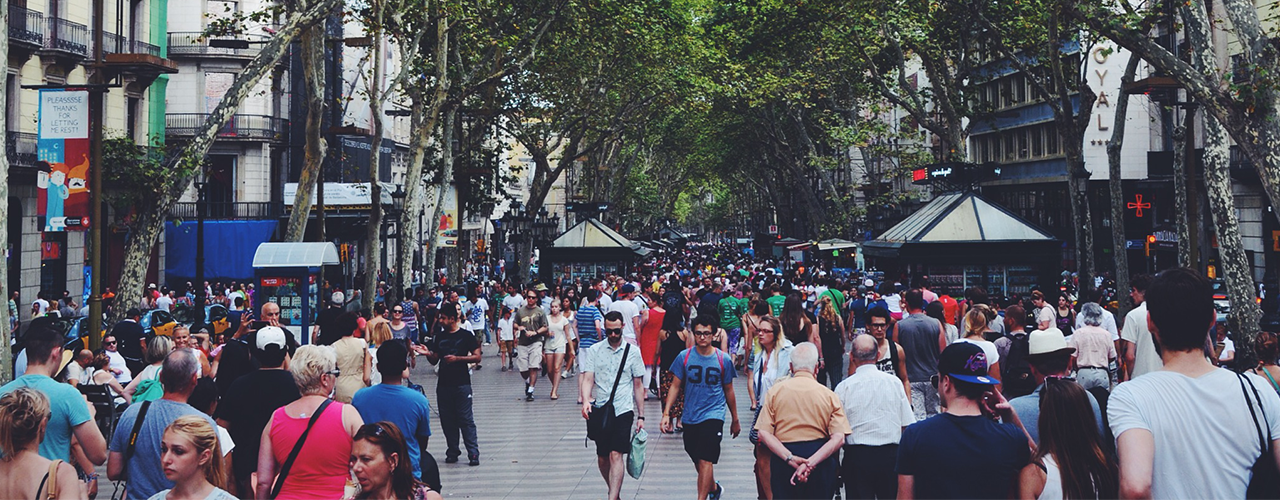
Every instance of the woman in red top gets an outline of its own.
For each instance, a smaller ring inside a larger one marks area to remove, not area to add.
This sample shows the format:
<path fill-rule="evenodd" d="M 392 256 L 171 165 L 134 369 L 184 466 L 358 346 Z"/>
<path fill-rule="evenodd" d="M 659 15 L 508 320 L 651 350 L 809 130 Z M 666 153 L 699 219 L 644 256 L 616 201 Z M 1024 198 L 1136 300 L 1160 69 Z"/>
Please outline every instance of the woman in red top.
<path fill-rule="evenodd" d="M 660 331 L 663 324 L 666 312 L 662 307 L 662 301 L 657 292 L 647 291 L 646 294 L 649 300 L 650 307 L 647 320 L 641 329 L 639 340 L 639 346 L 641 350 L 642 359 L 647 371 L 652 374 L 652 379 L 657 381 L 658 377 L 654 372 L 657 365 L 657 359 Z"/>
<path fill-rule="evenodd" d="M 331 347 L 307 345 L 299 348 L 290 361 L 289 368 L 303 397 L 276 410 L 267 425 L 261 441 L 258 463 L 258 477 L 257 498 L 272 498 L 273 481 L 268 478 L 276 478 L 311 419 L 335 388 L 337 378 L 336 355 Z M 308 434 L 275 498 L 279 500 L 298 499 L 345 498 L 344 489 L 349 477 L 348 468 L 354 436 L 364 422 L 353 406 L 331 400 L 323 410 Z"/>

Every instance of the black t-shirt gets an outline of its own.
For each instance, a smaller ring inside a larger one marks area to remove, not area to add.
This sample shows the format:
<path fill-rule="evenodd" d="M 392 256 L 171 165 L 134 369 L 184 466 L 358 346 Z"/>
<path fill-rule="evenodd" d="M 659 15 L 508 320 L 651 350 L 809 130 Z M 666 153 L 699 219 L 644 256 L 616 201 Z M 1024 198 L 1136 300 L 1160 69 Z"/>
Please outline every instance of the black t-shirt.
<path fill-rule="evenodd" d="M 467 363 L 458 362 L 454 363 L 444 363 L 443 359 L 445 355 L 468 356 L 480 347 L 476 340 L 473 332 L 461 328 L 454 332 L 441 331 L 431 339 L 427 345 L 428 349 L 439 356 L 441 365 L 438 374 L 437 387 L 470 385 L 471 381 Z"/>
<path fill-rule="evenodd" d="M 318 315 L 316 320 L 320 330 L 316 343 L 320 345 L 331 345 L 338 340 L 342 338 L 343 333 L 338 331 L 337 318 L 345 312 L 343 309 L 336 307 L 329 307 L 322 310 Z"/>
<path fill-rule="evenodd" d="M 1030 450 L 1027 437 L 1016 425 L 995 422 L 984 416 L 959 416 L 943 413 L 907 427 L 901 437 L 896 469 L 897 474 L 914 476 L 915 498 L 967 498 L 978 499 L 1007 498 L 1022 468 L 1030 461 Z"/>
<path fill-rule="evenodd" d="M 145 334 L 142 327 L 136 322 L 132 321 L 121 321 L 115 325 L 110 334 L 116 337 L 118 344 L 118 351 L 123 357 L 139 360 L 143 359 L 142 347 L 140 343 Z"/>
<path fill-rule="evenodd" d="M 257 362 L 252 356 L 246 339 L 238 339 L 232 338 L 227 341 L 221 351 L 217 375 L 215 381 L 220 397 L 225 398 L 232 384 L 239 378 L 257 369 Z"/>
<path fill-rule="evenodd" d="M 232 451 L 234 475 L 239 479 L 247 479 L 257 468 L 261 435 L 275 410 L 301 398 L 291 372 L 271 369 L 254 371 L 236 379 L 231 385 L 228 394 L 219 403 L 214 417 L 228 421 L 228 431 L 236 446 Z"/>

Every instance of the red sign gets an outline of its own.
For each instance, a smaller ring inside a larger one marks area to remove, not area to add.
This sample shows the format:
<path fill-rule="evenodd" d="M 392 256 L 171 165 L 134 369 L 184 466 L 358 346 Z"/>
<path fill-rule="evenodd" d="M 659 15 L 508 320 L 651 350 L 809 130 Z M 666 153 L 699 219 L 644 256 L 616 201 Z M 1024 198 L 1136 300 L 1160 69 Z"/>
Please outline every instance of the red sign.
<path fill-rule="evenodd" d="M 1149 202 L 1143 203 L 1143 194 L 1135 194 L 1135 201 L 1127 203 L 1127 208 L 1135 210 L 1135 216 L 1139 218 L 1144 217 L 1144 209 L 1150 209 L 1153 205 Z"/>
<path fill-rule="evenodd" d="M 47 242 L 42 242 L 41 253 L 41 260 L 58 260 L 61 256 L 61 245 L 57 242 L 45 241 Z"/>
<path fill-rule="evenodd" d="M 768 225 L 768 230 L 769 234 L 778 234 L 779 230 L 777 225 L 770 225 L 769 227 Z"/>
<path fill-rule="evenodd" d="M 915 169 L 912 174 L 912 178 L 913 182 L 922 181 L 927 179 L 928 173 L 927 169 Z"/>
<path fill-rule="evenodd" d="M 261 285 L 264 287 L 275 287 L 282 286 L 284 280 L 281 278 L 261 278 Z"/>

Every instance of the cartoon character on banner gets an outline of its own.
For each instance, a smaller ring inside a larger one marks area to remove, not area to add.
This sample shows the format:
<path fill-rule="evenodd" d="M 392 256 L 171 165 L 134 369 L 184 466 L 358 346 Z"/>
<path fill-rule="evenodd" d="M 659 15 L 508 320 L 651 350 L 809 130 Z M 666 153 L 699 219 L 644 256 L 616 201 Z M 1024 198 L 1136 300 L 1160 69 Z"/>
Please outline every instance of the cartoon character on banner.
<path fill-rule="evenodd" d="M 41 160 L 38 164 L 37 187 L 46 191 L 45 225 L 42 231 L 60 231 L 65 229 L 64 203 L 70 194 L 70 190 L 66 183 L 67 174 L 65 165 L 61 163 L 51 164 Z"/>

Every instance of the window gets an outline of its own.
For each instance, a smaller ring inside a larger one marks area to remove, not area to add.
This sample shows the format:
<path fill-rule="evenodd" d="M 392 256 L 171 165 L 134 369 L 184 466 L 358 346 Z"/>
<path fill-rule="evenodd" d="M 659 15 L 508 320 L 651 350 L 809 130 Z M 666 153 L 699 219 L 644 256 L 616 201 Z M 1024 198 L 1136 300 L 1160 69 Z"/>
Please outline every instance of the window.
<path fill-rule="evenodd" d="M 1004 143 L 1003 147 L 1004 159 L 1007 160 L 1014 160 L 1017 156 L 1017 150 L 1014 135 L 1006 132 L 1002 134 Z"/>
<path fill-rule="evenodd" d="M 999 81 L 1000 89 L 1000 107 L 1007 107 L 1014 104 L 1013 100 L 1012 83 L 1010 79 L 1006 78 Z"/>
<path fill-rule="evenodd" d="M 1046 125 L 1045 135 L 1046 149 L 1046 155 L 1052 156 L 1060 153 L 1060 139 L 1055 126 L 1050 125 Z"/>
<path fill-rule="evenodd" d="M 1028 140 L 1029 130 L 1025 129 L 1019 129 L 1012 132 L 1015 137 L 1017 145 L 1017 157 L 1020 159 L 1027 159 L 1029 156 Z"/>
<path fill-rule="evenodd" d="M 6 83 L 6 96 L 7 100 L 6 119 L 6 131 L 14 131 L 19 129 L 19 119 L 21 107 L 21 103 L 19 99 L 19 84 L 18 75 L 11 74 L 7 74 Z"/>
<path fill-rule="evenodd" d="M 136 141 L 138 138 L 138 130 L 137 123 L 141 99 L 133 97 L 128 97 L 126 108 L 126 136 Z"/>
<path fill-rule="evenodd" d="M 1038 125 L 1030 128 L 1030 135 L 1031 157 L 1036 158 L 1044 156 L 1044 135 L 1045 127 L 1042 125 Z"/>
<path fill-rule="evenodd" d="M 1027 95 L 1027 83 L 1025 75 L 1019 74 L 1014 77 L 1013 87 L 1014 91 L 1014 101 L 1019 104 L 1028 102 Z"/>

